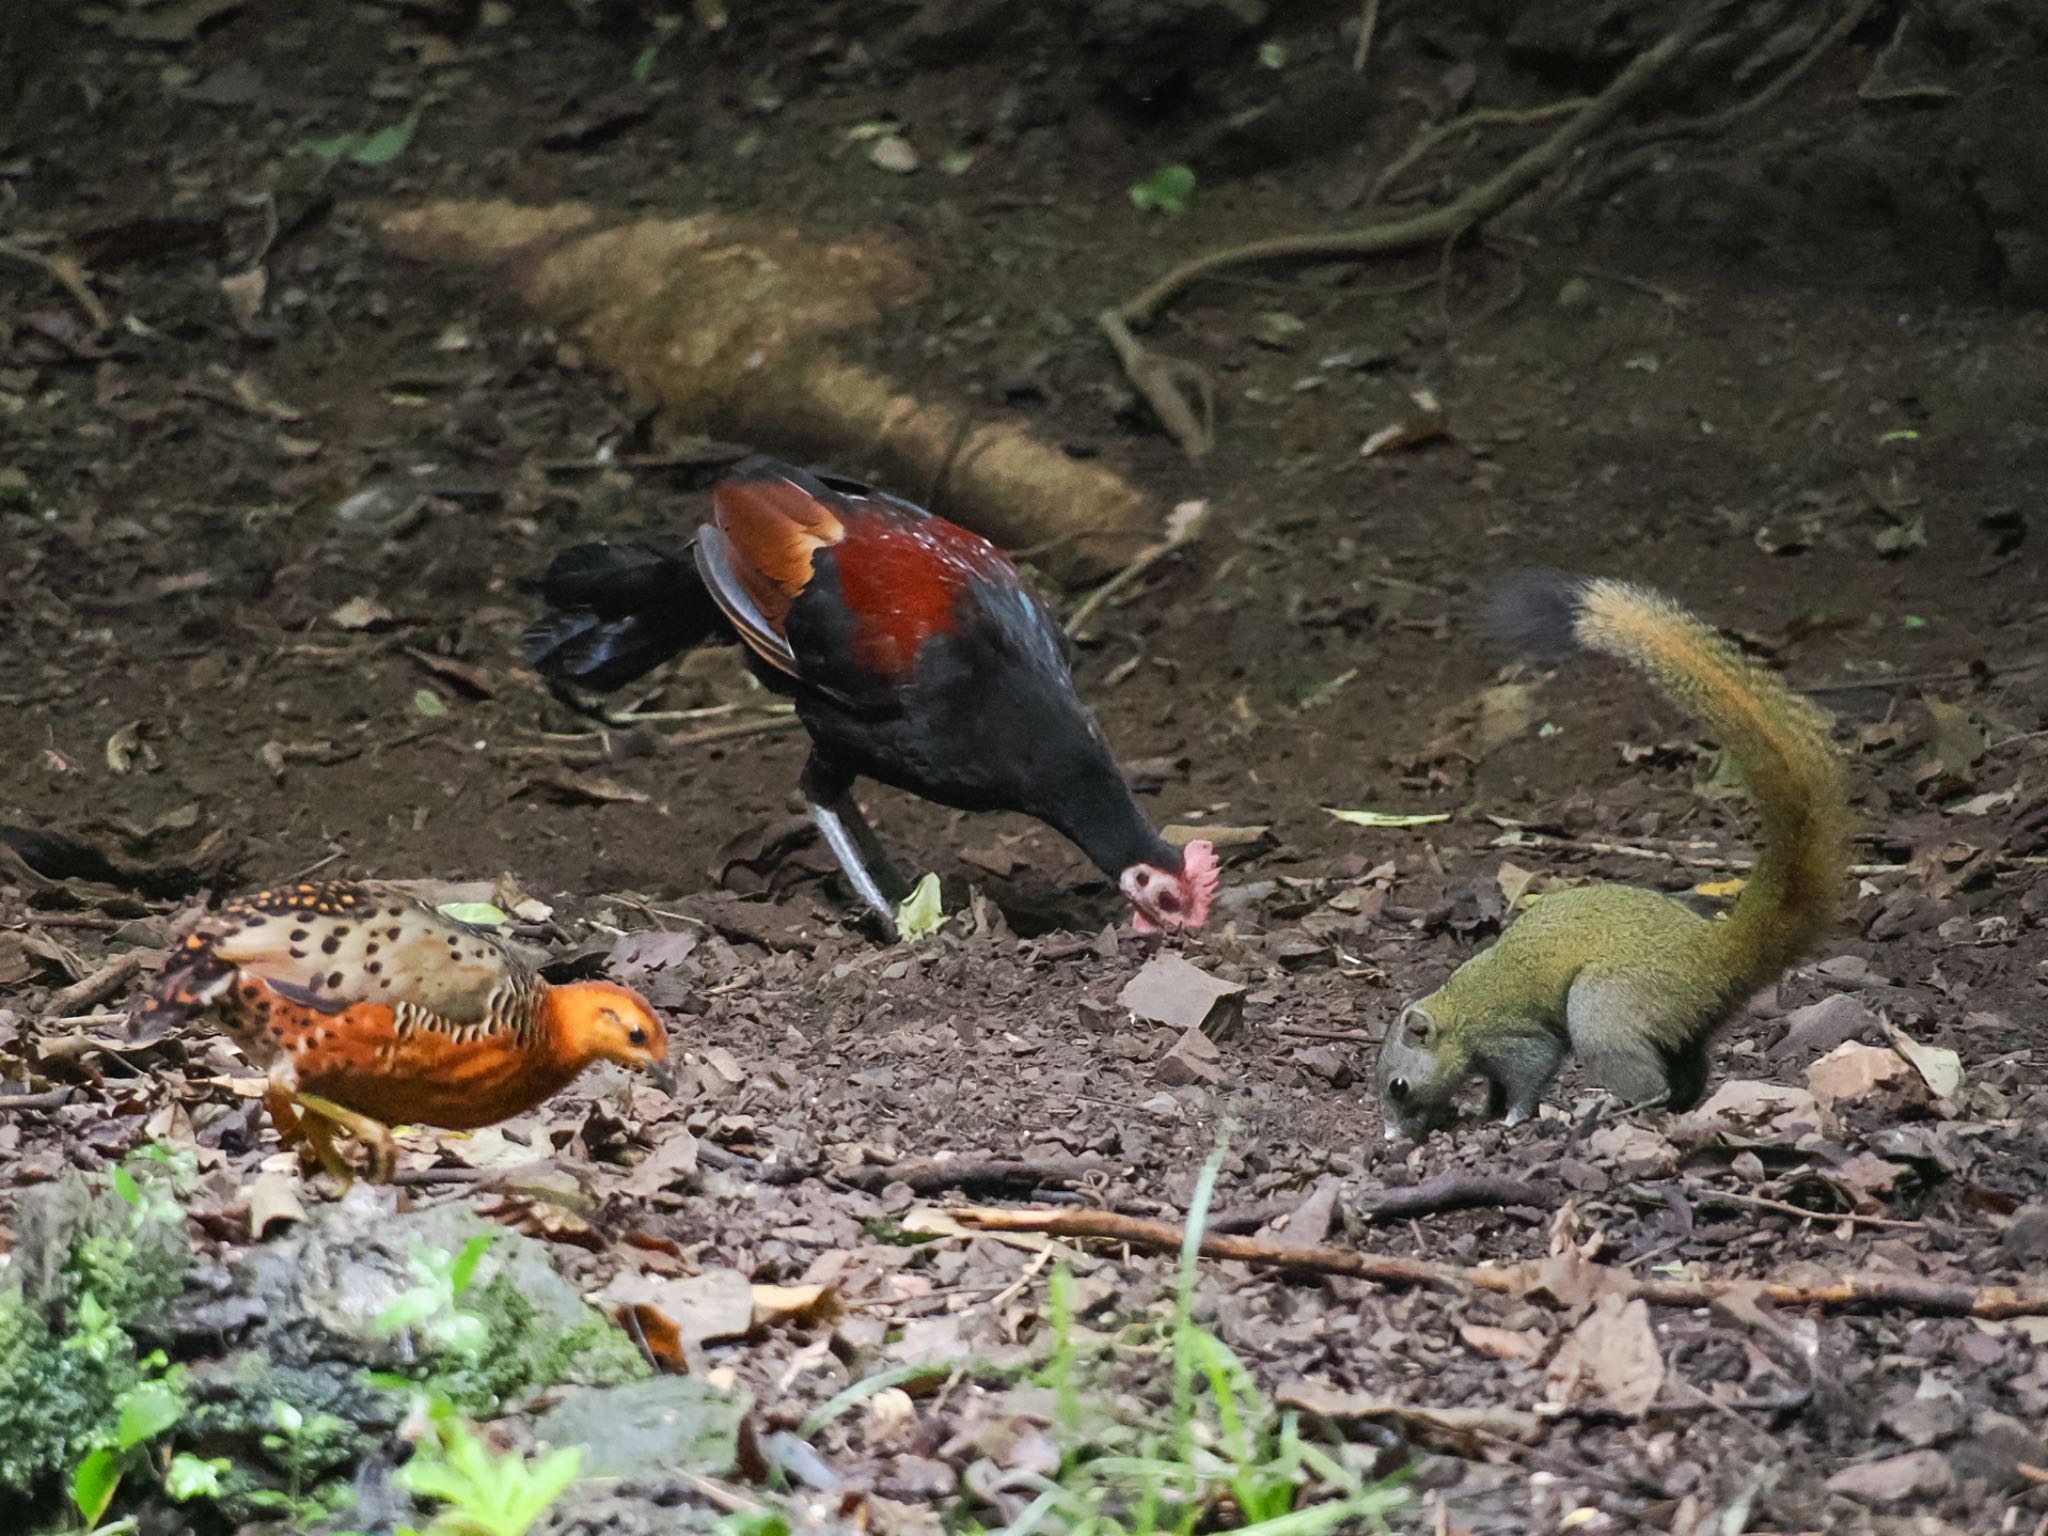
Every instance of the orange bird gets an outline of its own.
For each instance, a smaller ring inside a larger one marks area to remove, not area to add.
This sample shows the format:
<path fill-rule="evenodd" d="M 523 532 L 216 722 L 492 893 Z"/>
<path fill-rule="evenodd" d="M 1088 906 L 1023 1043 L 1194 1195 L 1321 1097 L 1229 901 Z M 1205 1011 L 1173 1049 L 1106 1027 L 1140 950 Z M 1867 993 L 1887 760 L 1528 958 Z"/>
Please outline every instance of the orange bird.
<path fill-rule="evenodd" d="M 646 1001 L 627 988 L 600 981 L 551 986 L 488 932 L 459 923 L 401 891 L 371 883 L 322 882 L 279 887 L 231 902 L 209 917 L 175 949 L 136 1028 L 147 1039 L 210 1015 L 270 1078 L 265 1103 L 282 1135 L 301 1130 L 328 1171 L 348 1177 L 332 1137 L 338 1127 L 366 1145 L 373 1180 L 389 1181 L 397 1154 L 387 1125 L 401 1122 L 464 1130 L 496 1123 L 543 1103 L 598 1060 L 645 1070 L 671 1090 L 665 1029 Z"/>

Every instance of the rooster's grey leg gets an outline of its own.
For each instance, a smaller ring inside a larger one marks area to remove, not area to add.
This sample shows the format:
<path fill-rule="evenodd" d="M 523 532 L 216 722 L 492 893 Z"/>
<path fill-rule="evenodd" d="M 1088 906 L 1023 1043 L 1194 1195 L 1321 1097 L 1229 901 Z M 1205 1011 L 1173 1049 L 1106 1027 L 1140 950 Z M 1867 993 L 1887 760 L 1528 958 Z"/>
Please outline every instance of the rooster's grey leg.
<path fill-rule="evenodd" d="M 893 941 L 896 936 L 894 913 L 904 884 L 851 795 L 851 778 L 824 766 L 814 756 L 806 766 L 801 786 L 814 821 L 859 898 L 878 916 L 885 933 Z"/>

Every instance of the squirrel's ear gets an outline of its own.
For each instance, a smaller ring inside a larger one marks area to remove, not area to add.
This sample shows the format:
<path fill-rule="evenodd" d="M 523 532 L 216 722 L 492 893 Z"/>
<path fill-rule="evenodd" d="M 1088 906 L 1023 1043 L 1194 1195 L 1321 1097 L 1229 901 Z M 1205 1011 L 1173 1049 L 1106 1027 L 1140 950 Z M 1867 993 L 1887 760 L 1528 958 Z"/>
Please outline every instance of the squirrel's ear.
<path fill-rule="evenodd" d="M 1400 1015 L 1397 1025 L 1404 1043 L 1414 1048 L 1427 1048 L 1431 1045 L 1435 1032 L 1435 1026 L 1428 1014 L 1418 1005 L 1410 1004 Z"/>

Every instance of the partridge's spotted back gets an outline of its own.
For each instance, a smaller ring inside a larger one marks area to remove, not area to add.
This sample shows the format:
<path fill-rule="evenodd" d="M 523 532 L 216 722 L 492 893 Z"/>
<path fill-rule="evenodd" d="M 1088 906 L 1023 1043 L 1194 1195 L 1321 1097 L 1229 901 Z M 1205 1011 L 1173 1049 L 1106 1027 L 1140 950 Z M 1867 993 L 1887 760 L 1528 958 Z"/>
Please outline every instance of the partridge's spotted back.
<path fill-rule="evenodd" d="M 174 953 L 138 1030 L 144 1035 L 160 1034 L 227 1000 L 239 979 L 260 981 L 270 990 L 321 1012 L 337 1013 L 353 1004 L 409 1005 L 451 1025 L 491 1027 L 529 1015 L 545 985 L 495 937 L 452 920 L 404 892 L 371 883 L 323 882 L 277 887 L 231 902 L 202 922 Z"/>

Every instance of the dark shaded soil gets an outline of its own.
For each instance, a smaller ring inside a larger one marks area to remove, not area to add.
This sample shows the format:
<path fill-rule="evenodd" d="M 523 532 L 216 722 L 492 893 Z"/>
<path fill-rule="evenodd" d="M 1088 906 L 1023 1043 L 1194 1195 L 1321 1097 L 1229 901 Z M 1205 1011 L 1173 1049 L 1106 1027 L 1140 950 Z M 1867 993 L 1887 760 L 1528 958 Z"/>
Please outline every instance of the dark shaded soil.
<path fill-rule="evenodd" d="M 1221 1205 L 1286 1209 L 1333 1176 L 1365 1190 L 1464 1167 L 1544 1177 L 1559 1209 L 1448 1215 L 1354 1234 L 1373 1250 L 1503 1262 L 1577 1243 L 1622 1266 L 2040 1279 L 2048 1254 L 2006 1239 L 2013 1213 L 2048 1189 L 2041 1013 L 2048 984 L 2048 610 L 2039 525 L 2048 469 L 2048 315 L 1998 307 L 1990 284 L 1784 286 L 1784 260 L 1646 255 L 1640 229 L 1537 223 L 1412 292 L 1374 286 L 1432 270 L 1260 272 L 1201 288 L 1158 333 L 1222 382 L 1220 448 L 1198 472 L 1144 424 L 1087 318 L 1199 246 L 1322 224 L 1350 158 L 1281 152 L 1203 180 L 1187 218 L 1142 217 L 1126 189 L 1184 143 L 1195 105 L 1149 108 L 1054 69 L 1009 92 L 1002 60 L 881 32 L 860 43 L 786 6 L 708 42 L 686 23 L 635 85 L 644 22 L 542 11 L 451 38 L 377 6 L 233 15 L 189 44 L 153 50 L 64 18 L 0 163 L 0 224 L 10 241 L 65 235 L 115 322 L 103 335 L 38 267 L 0 256 L 1 821 L 70 832 L 126 862 L 70 888 L 0 865 L 0 927 L 74 950 L 77 972 L 162 933 L 166 901 L 105 901 L 150 865 L 158 899 L 304 874 L 511 880 L 557 912 L 527 936 L 555 945 L 655 926 L 703 936 L 654 982 L 690 1064 L 680 1107 L 596 1080 L 525 1127 L 572 1161 L 630 1162 L 669 1125 L 780 1166 L 847 1171 L 938 1154 L 1089 1163 L 1087 1203 L 1176 1216 L 1221 1126 L 1232 1127 Z M 1116 921 L 1116 894 L 1047 830 L 874 795 L 869 804 L 901 861 L 989 904 L 926 949 L 879 953 L 861 938 L 791 799 L 803 746 L 789 731 L 693 743 L 764 703 L 732 653 L 695 657 L 631 701 L 668 719 L 608 728 L 551 698 L 517 658 L 529 580 L 565 542 L 616 529 L 687 526 L 710 477 L 520 308 L 378 253 L 364 208 L 443 195 L 770 211 L 820 233 L 886 229 L 921 253 L 936 294 L 884 347 L 894 372 L 1122 464 L 1163 499 L 1210 498 L 1209 531 L 1096 621 L 1080 678 L 1161 821 L 1272 828 L 1228 869 L 1225 914 L 1188 954 L 1249 991 L 1210 1082 L 1161 1064 L 1174 1042 L 1116 1004 L 1147 952 Z M 1575 1137 L 1576 1081 L 1539 1125 L 1385 1150 L 1360 1039 L 1498 930 L 1505 868 L 1684 887 L 1725 877 L 1749 830 L 1686 722 L 1639 684 L 1587 665 L 1542 681 L 1515 729 L 1476 612 L 1488 582 L 1528 562 L 1650 580 L 1740 634 L 1837 713 L 1856 766 L 1860 895 L 1820 962 L 1790 975 L 1720 1049 L 1716 1076 L 1802 1082 L 1807 1054 L 1772 1055 L 1784 1013 L 1840 991 L 1964 1061 L 1970 1081 L 1950 1103 L 1848 1103 L 1824 1135 L 1755 1151 L 1688 1144 L 1684 1169 L 1643 1172 Z M 1997 1436 L 2048 1415 L 2048 1330 L 1907 1316 L 1791 1318 L 1818 1363 L 1802 1401 L 1758 1409 L 1740 1331 L 1718 1317 L 1659 1316 L 1667 1361 L 1718 1407 L 1673 1390 L 1647 1418 L 1565 1413 L 1537 1446 L 1424 1464 L 1459 1530 L 1547 1530 L 1583 1503 L 1611 1530 L 1699 1531 L 1748 1490 L 1756 1528 L 2028 1529 L 2042 1517 Z M 986 1238 L 906 1264 L 863 1234 L 913 1205 L 903 1186 L 763 1185 L 731 1172 L 636 1205 L 610 1169 L 592 1282 L 619 1266 L 628 1229 L 766 1282 L 836 1271 L 874 1319 L 953 1318 L 967 1347 L 1029 1336 L 1031 1288 L 984 1314 L 1024 1261 Z M 80 1088 L 62 1109 L 0 1116 L 0 1151 L 22 1184 L 162 1136 L 197 1137 L 224 1209 L 267 1142 L 224 1047 L 154 1057 L 50 1047 L 85 1027 L 43 1017 L 65 961 L 1 952 L 0 1071 L 17 1089 Z M 1461 1323 L 1556 1334 L 1551 1311 L 1254 1276 L 1221 1267 L 1204 1304 L 1269 1388 L 1299 1377 L 1418 1404 L 1533 1405 L 1542 1373 L 1473 1347 Z M 797 1336 L 725 1354 L 788 1423 L 888 1352 L 857 1330 L 799 1372 Z M 1841 1210 L 1848 1198 L 1817 1174 L 1867 1150 L 1896 1160 L 1899 1180 L 1860 1202 L 1877 1227 L 1713 1204 L 1716 1190 Z M 1886 1506 L 1825 1489 L 1844 1468 L 1931 1446 L 1949 1475 Z M 304 144 L 419 110 L 414 140 L 388 167 L 323 169 Z M 849 1476 L 919 1505 L 906 1455 L 849 1429 L 819 1442 Z M 1090 1268 L 1105 1310 L 1153 1301 L 1171 1262 L 1129 1257 Z M 1370 434 L 1416 417 L 1418 391 L 1442 403 L 1447 437 L 1413 452 L 1360 457 Z M 892 115 L 924 168 L 891 176 L 847 130 Z M 1390 832 L 1342 826 L 1324 807 L 1451 813 L 1448 824 Z M 239 323 L 221 285 L 261 261 L 263 303 Z M 1855 113 L 1848 65 L 1793 107 Z M 1420 79 L 1428 53 L 1390 46 L 1394 81 Z M 1242 45 L 1201 79 L 1255 78 Z M 1931 1431 L 1907 1404 L 1955 1404 Z"/>

